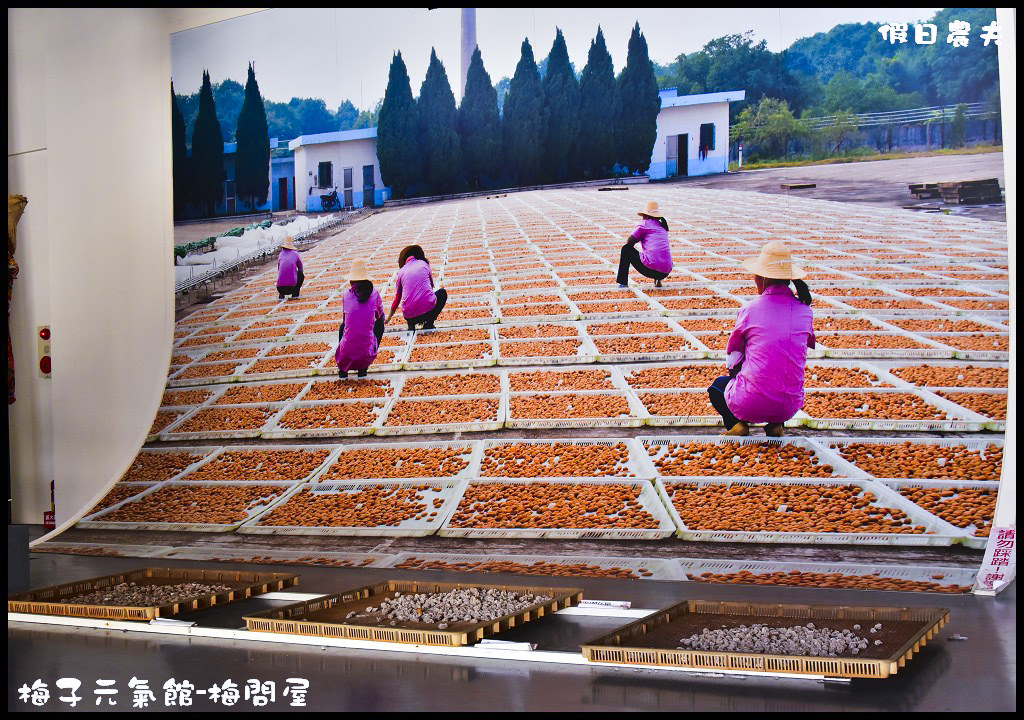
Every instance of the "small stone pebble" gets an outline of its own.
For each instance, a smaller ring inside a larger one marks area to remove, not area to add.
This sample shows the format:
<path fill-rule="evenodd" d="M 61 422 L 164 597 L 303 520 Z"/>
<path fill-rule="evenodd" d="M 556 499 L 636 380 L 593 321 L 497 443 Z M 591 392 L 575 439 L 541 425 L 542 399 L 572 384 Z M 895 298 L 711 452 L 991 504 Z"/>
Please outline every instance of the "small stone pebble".
<path fill-rule="evenodd" d="M 232 587 L 225 585 L 210 585 L 199 583 L 182 583 L 171 585 L 140 585 L 134 582 L 130 582 L 61 600 L 64 604 L 76 604 L 143 607 L 155 607 L 216 593 L 230 591 Z"/>
<path fill-rule="evenodd" d="M 775 628 L 760 624 L 744 625 L 735 628 L 711 630 L 707 629 L 680 640 L 680 646 L 676 649 L 687 649 L 707 651 L 757 653 L 784 655 L 799 655 L 835 657 L 848 653 L 854 655 L 868 648 L 868 640 L 858 636 L 850 630 L 817 629 L 812 622 L 802 626 Z M 875 641 L 876 646 L 882 641 Z"/>
<path fill-rule="evenodd" d="M 474 624 L 516 613 L 537 604 L 549 601 L 551 596 L 518 593 L 495 589 L 470 588 L 458 589 L 443 593 L 395 593 L 393 597 L 382 600 L 379 608 L 372 606 L 361 612 L 350 613 L 345 619 L 364 618 L 378 612 L 394 627 L 399 622 L 437 623 L 438 629 L 445 629 L 453 622 L 464 622 Z"/>

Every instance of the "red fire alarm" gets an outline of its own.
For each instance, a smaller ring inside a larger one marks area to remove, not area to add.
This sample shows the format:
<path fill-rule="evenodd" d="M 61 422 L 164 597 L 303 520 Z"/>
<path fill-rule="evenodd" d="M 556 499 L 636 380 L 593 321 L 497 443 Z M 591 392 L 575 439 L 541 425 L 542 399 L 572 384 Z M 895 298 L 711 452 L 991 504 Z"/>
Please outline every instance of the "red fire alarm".
<path fill-rule="evenodd" d="M 39 369 L 40 377 L 46 378 L 50 378 L 52 369 L 50 341 L 51 335 L 51 329 L 47 326 L 39 326 L 37 332 L 38 339 L 37 340 L 39 363 Z"/>

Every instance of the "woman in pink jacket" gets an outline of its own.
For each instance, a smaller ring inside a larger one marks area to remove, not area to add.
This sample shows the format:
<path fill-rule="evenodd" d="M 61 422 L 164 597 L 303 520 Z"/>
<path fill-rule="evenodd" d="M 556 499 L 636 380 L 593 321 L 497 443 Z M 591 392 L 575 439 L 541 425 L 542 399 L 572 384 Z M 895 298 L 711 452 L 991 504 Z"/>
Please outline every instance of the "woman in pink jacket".
<path fill-rule="evenodd" d="M 637 214 L 642 217 L 642 222 L 633 232 L 621 249 L 617 277 L 618 287 L 627 288 L 630 266 L 644 276 L 655 280 L 655 287 L 661 287 L 663 279 L 669 275 L 673 268 L 667 221 L 659 210 L 657 202 L 652 201 L 647 203 L 645 209 Z M 635 246 L 638 242 L 641 247 L 639 252 Z"/>
<path fill-rule="evenodd" d="M 396 283 L 396 292 L 394 300 L 385 322 L 389 323 L 400 303 L 409 330 L 413 332 L 418 324 L 423 324 L 424 329 L 433 329 L 436 320 L 448 299 L 447 291 L 443 288 L 435 291 L 431 268 L 421 247 L 416 244 L 402 249 L 398 260 L 399 270 Z"/>
<path fill-rule="evenodd" d="M 343 297 L 343 315 L 339 333 L 339 342 L 335 355 L 340 378 L 347 378 L 350 370 L 356 370 L 359 377 L 365 377 L 369 366 L 375 361 L 384 331 L 384 312 L 381 298 L 367 273 L 365 260 L 353 260 L 348 278 L 350 288 Z"/>
<path fill-rule="evenodd" d="M 281 249 L 278 260 L 278 270 L 277 289 L 279 293 L 279 299 L 284 300 L 286 295 L 290 295 L 294 298 L 298 298 L 301 287 L 304 281 L 303 267 L 302 262 L 292 237 L 288 236 L 281 244 Z"/>
<path fill-rule="evenodd" d="M 810 292 L 802 279 L 806 273 L 794 264 L 788 247 L 783 242 L 770 242 L 763 247 L 759 257 L 746 259 L 742 265 L 753 273 L 759 296 L 738 312 L 736 325 L 726 349 L 729 375 L 716 379 L 708 389 L 710 401 L 722 416 L 726 429 L 725 436 L 748 436 L 750 424 L 766 423 L 765 434 L 774 437 L 782 436 L 784 424 L 803 406 L 806 350 L 815 346 Z M 796 291 L 796 296 L 789 287 L 791 281 Z"/>

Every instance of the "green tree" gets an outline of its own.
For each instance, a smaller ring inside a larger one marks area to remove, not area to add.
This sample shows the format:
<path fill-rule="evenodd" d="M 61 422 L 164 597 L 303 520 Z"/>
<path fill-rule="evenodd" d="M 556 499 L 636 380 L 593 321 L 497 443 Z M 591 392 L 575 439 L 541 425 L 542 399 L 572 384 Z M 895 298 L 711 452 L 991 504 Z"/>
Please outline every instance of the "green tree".
<path fill-rule="evenodd" d="M 546 119 L 543 161 L 544 173 L 548 181 L 561 182 L 574 178 L 573 156 L 580 125 L 580 94 L 579 85 L 571 68 L 564 38 L 560 30 L 556 28 L 556 36 L 548 60 L 547 71 L 542 80 Z"/>
<path fill-rule="evenodd" d="M 795 141 L 805 141 L 811 139 L 814 134 L 804 123 L 794 117 L 787 103 L 783 100 L 765 97 L 754 107 L 749 107 L 742 111 L 733 129 L 735 138 L 744 142 L 750 149 L 751 156 L 763 159 L 784 157 L 788 152 L 790 144 Z"/>
<path fill-rule="evenodd" d="M 830 156 L 836 154 L 844 142 L 852 144 L 862 139 L 863 135 L 859 130 L 858 126 L 850 112 L 843 109 L 836 114 L 833 124 L 821 129 L 821 137 L 828 144 Z"/>
<path fill-rule="evenodd" d="M 235 135 L 236 139 L 235 168 L 237 196 L 252 209 L 265 203 L 269 193 L 270 148 L 267 119 L 263 102 L 257 83 L 252 63 L 249 63 L 248 73 L 243 104 L 239 113 Z"/>
<path fill-rule="evenodd" d="M 454 96 L 443 65 L 432 48 L 431 59 L 417 100 L 419 125 L 418 135 L 426 194 L 447 194 L 454 191 L 460 176 L 462 163 L 456 124 L 456 106 Z"/>
<path fill-rule="evenodd" d="M 378 120 L 377 154 L 383 183 L 390 188 L 396 198 L 405 198 L 412 188 L 422 180 L 417 145 L 417 104 L 412 94 L 411 85 L 405 64 L 399 52 L 394 55 L 390 68 L 388 81 Z"/>
<path fill-rule="evenodd" d="M 172 81 L 171 86 L 172 142 L 173 209 L 174 216 L 176 220 L 184 217 L 188 191 L 188 163 L 185 124 L 183 116 L 179 109 Z"/>
<path fill-rule="evenodd" d="M 587 63 L 582 72 L 580 83 L 580 112 L 579 146 L 582 173 L 585 178 L 603 177 L 607 175 L 615 163 L 614 127 L 616 91 L 612 58 L 608 52 L 602 31 L 599 26 L 597 34 L 589 49 Z"/>
<path fill-rule="evenodd" d="M 626 168 L 629 173 L 643 173 L 649 169 L 657 132 L 657 117 L 660 111 L 660 100 L 653 65 L 648 56 L 647 44 L 637 22 L 634 27 L 628 44 L 627 63 L 617 79 L 617 91 L 619 98 L 616 131 L 617 163 Z"/>
<path fill-rule="evenodd" d="M 359 112 L 352 129 L 363 129 L 377 127 L 383 100 L 378 100 L 373 110 L 366 110 Z"/>
<path fill-rule="evenodd" d="M 503 149 L 506 167 L 514 185 L 532 185 L 540 182 L 542 169 L 543 135 L 546 125 L 544 95 L 541 80 L 530 44 L 525 38 L 521 46 L 521 56 L 512 79 L 505 99 L 503 118 Z"/>
<path fill-rule="evenodd" d="M 214 216 L 216 203 L 224 197 L 224 165 L 223 160 L 224 142 L 218 118 L 208 71 L 204 70 L 198 110 L 192 135 L 191 187 L 193 201 L 205 208 L 206 216 Z"/>
<path fill-rule="evenodd" d="M 961 103 L 956 106 L 954 115 L 950 123 L 950 145 L 955 148 L 963 148 L 966 142 L 967 130 L 967 119 L 966 114 L 967 108 L 966 104 Z"/>
<path fill-rule="evenodd" d="M 509 90 L 511 79 L 506 76 L 501 78 L 495 86 L 496 96 L 499 116 L 503 116 L 505 98 Z"/>
<path fill-rule="evenodd" d="M 354 129 L 355 123 L 359 115 L 359 110 L 354 106 L 352 102 L 346 99 L 340 105 L 336 114 L 337 122 L 337 129 L 342 131 Z"/>
<path fill-rule="evenodd" d="M 288 104 L 295 114 L 300 134 L 307 135 L 331 132 L 336 130 L 336 118 L 327 107 L 324 100 L 317 98 L 292 98 Z"/>
<path fill-rule="evenodd" d="M 500 160 L 501 156 L 501 123 L 497 103 L 497 94 L 485 69 L 478 46 L 473 52 L 467 74 L 465 93 L 458 111 L 457 126 L 462 151 L 463 173 L 471 189 L 477 190 L 486 185 L 484 178 L 493 178 L 501 174 Z"/>
<path fill-rule="evenodd" d="M 226 79 L 212 88 L 217 109 L 217 117 L 223 132 L 223 142 L 230 142 L 235 141 L 234 133 L 237 126 L 237 119 L 244 101 L 245 94 L 243 86 L 239 83 L 230 79 Z"/>

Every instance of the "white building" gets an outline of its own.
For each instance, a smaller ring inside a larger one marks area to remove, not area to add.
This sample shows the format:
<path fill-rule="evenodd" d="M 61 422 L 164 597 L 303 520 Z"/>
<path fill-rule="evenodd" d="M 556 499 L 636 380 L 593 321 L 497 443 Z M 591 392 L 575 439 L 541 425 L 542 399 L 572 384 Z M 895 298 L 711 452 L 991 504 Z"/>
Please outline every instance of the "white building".
<path fill-rule="evenodd" d="M 745 100 L 745 90 L 682 96 L 678 96 L 676 87 L 659 91 L 661 107 L 657 120 L 657 134 L 648 175 L 652 180 L 678 176 L 692 176 L 726 172 L 728 168 L 729 134 L 729 102 Z"/>
<path fill-rule="evenodd" d="M 287 145 L 294 152 L 295 202 L 297 210 L 307 212 L 322 211 L 321 197 L 337 189 L 340 202 L 346 208 L 381 205 L 390 196 L 381 179 L 376 153 L 377 127 L 372 128 L 298 136 Z"/>

